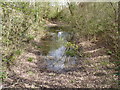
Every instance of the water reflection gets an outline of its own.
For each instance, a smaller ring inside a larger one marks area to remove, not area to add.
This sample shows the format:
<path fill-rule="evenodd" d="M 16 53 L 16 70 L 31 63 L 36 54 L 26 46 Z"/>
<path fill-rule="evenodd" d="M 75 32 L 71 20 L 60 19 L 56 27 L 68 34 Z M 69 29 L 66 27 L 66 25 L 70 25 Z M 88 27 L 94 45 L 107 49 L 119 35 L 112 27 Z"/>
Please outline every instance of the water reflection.
<path fill-rule="evenodd" d="M 76 58 L 74 57 L 68 57 L 65 55 L 66 49 L 65 45 L 67 41 L 67 38 L 69 34 L 68 34 L 65 32 L 61 31 L 53 34 L 54 36 L 51 42 L 51 40 L 46 41 L 45 45 L 46 47 L 46 43 L 49 48 L 48 52 L 46 56 L 45 62 L 47 63 L 47 69 L 59 72 L 62 71 L 63 71 L 67 68 L 71 68 L 70 67 L 75 65 Z M 45 49 L 44 47 L 43 49 Z"/>

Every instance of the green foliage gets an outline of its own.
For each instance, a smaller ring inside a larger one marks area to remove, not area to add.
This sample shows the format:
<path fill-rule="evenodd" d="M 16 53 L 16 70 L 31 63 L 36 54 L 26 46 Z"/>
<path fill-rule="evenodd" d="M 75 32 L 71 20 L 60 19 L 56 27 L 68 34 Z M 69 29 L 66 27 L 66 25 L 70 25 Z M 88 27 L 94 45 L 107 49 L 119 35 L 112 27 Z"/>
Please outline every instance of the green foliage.
<path fill-rule="evenodd" d="M 75 83 L 75 80 L 70 80 L 71 83 Z"/>
<path fill-rule="evenodd" d="M 73 56 L 78 55 L 78 45 L 74 44 L 70 42 L 67 42 L 65 46 L 66 46 L 67 49 L 65 53 L 67 56 L 75 57 Z"/>
<path fill-rule="evenodd" d="M 106 66 L 110 63 L 109 62 L 105 61 L 104 61 L 99 64 Z"/>
<path fill-rule="evenodd" d="M 32 62 L 34 58 L 31 57 L 27 59 L 29 62 Z"/>
<path fill-rule="evenodd" d="M 29 71 L 27 72 L 29 75 L 33 75 L 35 73 L 33 71 Z"/>
<path fill-rule="evenodd" d="M 16 56 L 15 55 L 11 55 L 13 56 L 5 57 L 1 60 L 6 63 L 10 63 L 9 64 L 13 62 L 16 58 Z"/>
<path fill-rule="evenodd" d="M 4 58 L 1 60 L 4 62 L 9 62 L 11 60 Z"/>
<path fill-rule="evenodd" d="M 74 57 L 76 54 L 77 53 L 73 50 L 68 50 L 70 51 L 66 51 L 65 54 L 68 56 Z"/>
<path fill-rule="evenodd" d="M 120 74 L 119 72 L 113 74 L 119 76 Z"/>
<path fill-rule="evenodd" d="M 16 58 L 20 55 L 21 55 L 22 51 L 21 50 L 17 50 L 13 52 L 11 52 L 13 53 L 2 58 L 2 62 L 3 60 L 4 64 L 7 63 L 12 64 L 13 61 L 17 59 Z M 4 55 L 3 54 L 3 56 L 4 56 Z"/>
<path fill-rule="evenodd" d="M 55 9 L 53 9 L 51 13 L 49 13 L 48 17 L 49 19 L 56 18 L 58 13 L 57 13 Z"/>
<path fill-rule="evenodd" d="M 108 2 L 102 3 L 101 2 L 97 3 L 90 2 L 84 3 L 72 3 L 72 2 L 68 4 L 68 7 L 63 8 L 62 12 L 59 17 L 60 17 L 59 19 L 64 22 L 69 24 L 74 32 L 79 35 L 74 36 L 74 38 L 80 39 L 78 38 L 84 37 L 88 40 L 90 40 L 94 38 L 96 39 L 104 42 L 105 45 L 106 43 L 106 47 L 110 49 L 107 53 L 108 54 L 113 56 L 117 59 L 120 60 L 119 40 L 118 27 L 118 22 L 117 18 L 118 12 L 118 3 L 112 3 Z M 73 46 L 71 45 L 67 44 L 69 45 L 67 46 Z"/>
<path fill-rule="evenodd" d="M 80 34 L 81 35 L 92 35 L 97 34 L 102 35 L 104 32 L 109 31 L 113 29 L 114 29 L 115 26 L 117 26 L 117 23 L 114 22 L 116 17 L 113 8 L 112 9 L 110 3 L 88 3 L 90 2 L 86 3 L 80 3 L 76 4 L 71 2 L 71 4 L 70 2 L 68 9 L 66 6 L 63 11 L 65 12 L 62 12 L 60 17 L 62 17 L 61 20 L 69 23 L 71 26 L 76 28 L 75 31 L 76 32 Z M 112 3 L 116 11 L 117 11 L 117 3 Z M 72 16 L 70 12 L 74 13 L 72 14 Z"/>
<path fill-rule="evenodd" d="M 119 64 L 120 64 L 120 61 L 115 61 L 112 63 Z"/>
<path fill-rule="evenodd" d="M 75 50 L 78 50 L 78 45 L 74 44 L 70 42 L 67 42 L 66 45 L 67 48 L 71 48 Z"/>
<path fill-rule="evenodd" d="M 8 77 L 7 76 L 6 72 L 1 72 L 0 70 L 0 79 L 4 79 Z"/>
<path fill-rule="evenodd" d="M 119 66 L 115 68 L 116 71 L 120 70 L 120 66 Z M 119 63 L 120 65 L 120 62 Z"/>
<path fill-rule="evenodd" d="M 37 48 L 42 48 L 42 46 L 37 46 Z"/>
<path fill-rule="evenodd" d="M 17 55 L 19 55 L 23 52 L 20 50 L 16 50 L 15 53 Z"/>
<path fill-rule="evenodd" d="M 112 51 L 108 50 L 107 53 L 108 55 L 112 55 Z"/>
<path fill-rule="evenodd" d="M 30 40 L 34 40 L 35 37 L 31 35 L 27 35 L 27 40 L 32 41 Z"/>
<path fill-rule="evenodd" d="M 3 58 L 7 60 L 3 60 L 5 61 L 12 61 L 17 58 L 16 55 L 20 55 L 22 49 L 26 48 L 26 42 L 28 42 L 32 40 L 34 40 L 35 37 L 38 32 L 39 27 L 43 28 L 42 27 L 45 23 L 44 24 L 42 23 L 46 21 L 43 19 L 44 14 L 48 14 L 47 13 L 43 13 L 48 11 L 47 8 L 49 8 L 48 3 L 35 3 L 35 7 L 34 5 L 29 3 L 30 2 L 1 2 L 0 5 L 2 9 L 2 14 L 1 12 L 2 20 L 2 36 L 3 52 Z M 13 52 L 15 54 L 13 55 L 11 56 L 13 57 L 8 58 Z"/>

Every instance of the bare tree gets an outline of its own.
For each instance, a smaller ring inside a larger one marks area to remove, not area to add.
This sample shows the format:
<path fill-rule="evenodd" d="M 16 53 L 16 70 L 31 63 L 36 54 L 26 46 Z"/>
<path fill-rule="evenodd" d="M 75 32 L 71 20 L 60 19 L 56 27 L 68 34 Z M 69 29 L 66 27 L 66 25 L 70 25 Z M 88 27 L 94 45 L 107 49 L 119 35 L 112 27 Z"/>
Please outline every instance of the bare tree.
<path fill-rule="evenodd" d="M 72 16 L 74 15 L 72 11 L 71 4 L 72 3 L 67 2 L 69 10 Z"/>

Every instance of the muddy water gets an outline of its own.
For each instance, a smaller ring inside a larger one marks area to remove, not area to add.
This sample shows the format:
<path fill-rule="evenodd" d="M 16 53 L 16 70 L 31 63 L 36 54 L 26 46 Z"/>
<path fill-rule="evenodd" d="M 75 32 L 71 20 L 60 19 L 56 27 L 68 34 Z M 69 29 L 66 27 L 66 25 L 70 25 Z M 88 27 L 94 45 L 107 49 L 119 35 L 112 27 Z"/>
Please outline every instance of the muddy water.
<path fill-rule="evenodd" d="M 45 58 L 44 62 L 45 61 L 47 65 L 46 66 L 47 69 L 53 71 L 62 72 L 70 70 L 70 69 L 75 67 L 76 66 L 76 62 L 77 58 L 75 57 L 66 56 L 65 51 L 66 53 L 66 43 L 67 43 L 70 36 L 69 33 L 62 31 L 53 32 L 55 31 L 51 32 L 49 32 L 49 37 L 50 35 L 49 39 L 45 40 L 44 39 L 42 43 L 43 43 L 41 50 L 42 48 L 43 54 L 44 56 L 45 54 Z"/>

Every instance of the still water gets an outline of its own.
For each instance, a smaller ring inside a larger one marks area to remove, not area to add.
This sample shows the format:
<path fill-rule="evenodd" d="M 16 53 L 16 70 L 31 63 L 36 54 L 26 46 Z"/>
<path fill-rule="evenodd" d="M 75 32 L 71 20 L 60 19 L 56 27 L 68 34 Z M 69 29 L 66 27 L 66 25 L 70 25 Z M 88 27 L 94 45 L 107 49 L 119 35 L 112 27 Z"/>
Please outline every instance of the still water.
<path fill-rule="evenodd" d="M 75 57 L 66 56 L 65 51 L 66 53 L 66 44 L 68 41 L 69 38 L 70 40 L 70 36 L 67 32 L 61 31 L 57 31 L 59 32 L 50 32 L 51 37 L 47 40 L 44 40 L 43 43 L 43 47 L 45 48 L 42 48 L 42 51 L 44 51 L 43 53 L 45 56 L 45 60 L 43 61 L 45 61 L 47 65 L 46 66 L 48 67 L 45 67 L 49 70 L 59 72 L 70 70 L 72 68 L 76 65 L 76 62 L 77 58 Z"/>

